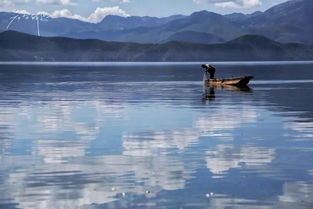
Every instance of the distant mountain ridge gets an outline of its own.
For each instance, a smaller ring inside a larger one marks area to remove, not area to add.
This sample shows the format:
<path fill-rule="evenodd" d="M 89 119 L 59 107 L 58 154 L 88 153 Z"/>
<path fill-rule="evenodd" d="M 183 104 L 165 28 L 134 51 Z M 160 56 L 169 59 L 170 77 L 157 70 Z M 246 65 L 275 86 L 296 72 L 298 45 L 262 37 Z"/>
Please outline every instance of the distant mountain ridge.
<path fill-rule="evenodd" d="M 225 42 L 225 40 L 212 34 L 202 32 L 186 31 L 181 31 L 183 32 L 178 32 L 172 35 L 166 39 L 161 42 L 164 43 L 172 41 L 177 41 L 186 42 L 186 40 L 191 43 L 200 43 L 204 44 L 213 43 L 221 43 Z"/>
<path fill-rule="evenodd" d="M 203 11 L 196 12 L 188 16 L 178 15 L 163 18 L 151 17 L 141 17 L 135 16 L 127 17 L 123 17 L 111 15 L 107 16 L 100 22 L 96 24 L 65 18 L 52 18 L 48 16 L 40 15 L 39 16 L 0 12 L 0 31 L 4 31 L 8 29 L 36 35 L 49 36 L 58 36 L 85 39 L 97 39 L 109 41 L 144 43 L 164 43 L 170 41 L 179 41 L 197 43 L 218 43 L 231 40 L 243 35 L 254 34 L 265 36 L 273 40 L 286 43 L 293 42 L 300 43 L 313 44 L 313 24 L 310 23 L 313 19 L 313 0 L 291 0 L 275 6 L 263 12 L 256 12 L 249 14 L 236 13 L 225 15 L 221 15 L 213 12 Z"/>
<path fill-rule="evenodd" d="M 282 60 L 313 60 L 313 46 L 301 44 L 283 44 L 258 35 L 246 35 L 222 44 L 197 44 L 173 41 L 162 44 L 148 44 L 109 42 L 92 39 L 84 39 L 86 40 L 58 37 L 41 37 L 12 31 L 0 32 L 0 61 L 259 61 Z"/>

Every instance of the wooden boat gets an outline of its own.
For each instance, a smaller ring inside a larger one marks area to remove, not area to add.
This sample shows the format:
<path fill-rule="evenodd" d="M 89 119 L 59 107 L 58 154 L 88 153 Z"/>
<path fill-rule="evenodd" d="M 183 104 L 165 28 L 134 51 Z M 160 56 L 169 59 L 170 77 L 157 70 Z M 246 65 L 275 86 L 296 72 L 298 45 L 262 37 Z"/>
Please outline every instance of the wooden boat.
<path fill-rule="evenodd" d="M 204 84 L 207 86 L 221 86 L 228 85 L 240 87 L 246 87 L 250 80 L 253 79 L 253 76 L 249 76 L 237 77 L 222 79 L 208 79 L 206 75 L 204 75 Z"/>

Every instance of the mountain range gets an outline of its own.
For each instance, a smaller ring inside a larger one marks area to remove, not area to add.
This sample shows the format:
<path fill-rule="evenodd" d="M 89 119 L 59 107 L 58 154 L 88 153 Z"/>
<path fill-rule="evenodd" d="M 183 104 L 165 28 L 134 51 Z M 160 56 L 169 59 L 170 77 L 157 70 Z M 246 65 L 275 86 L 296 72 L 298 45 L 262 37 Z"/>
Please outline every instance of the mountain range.
<path fill-rule="evenodd" d="M 227 42 L 218 44 L 202 44 L 172 41 L 161 44 L 149 44 L 110 42 L 92 39 L 76 39 L 60 37 L 41 37 L 13 31 L 0 32 L 0 61 L 202 61 L 258 61 L 281 60 L 313 60 L 313 46 L 309 45 L 293 43 L 294 44 L 280 43 L 259 35 L 245 35 Z"/>
<path fill-rule="evenodd" d="M 188 16 L 180 15 L 176 15 L 162 18 L 152 17 L 140 17 L 136 16 L 124 17 L 111 15 L 107 16 L 99 23 L 91 23 L 73 19 L 65 18 L 53 18 L 43 15 L 34 15 L 0 12 L 0 31 L 13 30 L 34 35 L 49 36 L 59 36 L 71 38 L 88 39 L 96 39 L 108 41 L 124 42 L 147 43 L 159 44 L 174 41 L 208 44 L 224 43 L 244 35 L 250 34 L 261 35 L 276 41 L 286 43 L 294 42 L 296 43 L 313 44 L 313 25 L 310 20 L 313 20 L 313 0 L 291 0 L 275 6 L 263 12 L 257 12 L 250 14 L 235 13 L 226 15 L 219 14 L 207 11 L 202 11 L 196 12 Z"/>

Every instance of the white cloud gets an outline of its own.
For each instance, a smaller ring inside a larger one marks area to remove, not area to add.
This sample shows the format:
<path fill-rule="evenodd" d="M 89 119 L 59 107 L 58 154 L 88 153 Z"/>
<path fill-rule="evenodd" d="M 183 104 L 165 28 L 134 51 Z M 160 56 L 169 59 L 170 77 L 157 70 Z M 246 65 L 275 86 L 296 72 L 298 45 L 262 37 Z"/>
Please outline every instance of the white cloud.
<path fill-rule="evenodd" d="M 106 2 L 111 1 L 112 2 L 121 4 L 122 3 L 128 3 L 131 1 L 127 0 L 92 0 L 95 2 Z"/>
<path fill-rule="evenodd" d="M 229 1 L 227 2 L 215 3 L 214 5 L 219 7 L 228 8 L 241 8 L 241 6 L 234 2 Z"/>
<path fill-rule="evenodd" d="M 24 10 L 15 10 L 14 13 L 23 14 L 30 15 L 30 13 L 28 11 Z"/>
<path fill-rule="evenodd" d="M 88 20 L 88 22 L 96 23 L 101 21 L 105 16 L 110 15 L 116 15 L 125 17 L 129 16 L 128 14 L 117 6 L 113 6 L 115 7 L 108 7 L 98 8 L 87 18 Z"/>
<path fill-rule="evenodd" d="M 70 10 L 66 9 L 61 9 L 63 10 L 57 10 L 53 12 L 50 14 L 46 12 L 40 12 L 37 14 L 42 14 L 47 15 L 54 18 L 67 17 L 65 18 L 77 19 L 83 21 L 87 21 L 87 19 L 86 18 L 76 14 L 73 14 Z"/>
<path fill-rule="evenodd" d="M 10 1 L 15 3 L 18 4 L 29 3 L 31 0 L 12 0 L 14 1 Z"/>
<path fill-rule="evenodd" d="M 116 15 L 125 17 L 129 16 L 128 14 L 117 6 L 113 7 L 110 7 L 96 8 L 96 10 L 87 17 L 83 17 L 83 16 L 77 14 L 73 14 L 70 10 L 67 9 L 57 10 L 51 13 L 49 13 L 42 11 L 43 12 L 39 12 L 36 14 L 51 16 L 49 17 L 56 18 L 64 17 L 68 18 L 75 19 L 87 22 L 93 23 L 97 23 L 101 21 L 105 17 L 108 15 Z"/>
<path fill-rule="evenodd" d="M 250 8 L 254 7 L 259 6 L 262 4 L 260 0 L 241 0 L 239 1 L 230 1 L 218 3 L 215 3 L 215 6 L 227 8 Z"/>
<path fill-rule="evenodd" d="M 41 12 L 37 12 L 37 15 L 50 16 L 51 18 L 51 14 L 47 12 L 43 11 L 39 11 Z"/>
<path fill-rule="evenodd" d="M 247 8 L 251 8 L 256 7 L 262 5 L 262 4 L 261 0 L 195 0 L 193 1 L 199 4 L 205 3 L 209 3 L 213 4 L 218 7 L 229 8 L 234 8 L 238 9 Z"/>
<path fill-rule="evenodd" d="M 63 6 L 71 5 L 75 5 L 75 3 L 70 0 L 37 0 L 37 3 L 47 4 L 58 5 L 65 5 Z"/>

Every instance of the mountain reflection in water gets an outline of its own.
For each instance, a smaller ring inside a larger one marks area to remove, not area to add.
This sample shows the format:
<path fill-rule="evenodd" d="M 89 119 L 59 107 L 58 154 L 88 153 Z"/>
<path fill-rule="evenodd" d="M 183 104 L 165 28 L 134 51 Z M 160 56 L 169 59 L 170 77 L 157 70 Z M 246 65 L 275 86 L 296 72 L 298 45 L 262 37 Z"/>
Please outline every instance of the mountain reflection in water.
<path fill-rule="evenodd" d="M 313 116 L 312 99 L 307 95 L 312 95 L 312 64 L 296 64 L 299 71 L 298 77 L 289 77 L 290 65 L 272 63 L 267 66 L 255 64 L 251 65 L 244 64 L 224 65 L 220 62 L 219 73 L 225 77 L 248 74 L 254 75 L 257 79 L 250 85 L 252 89 L 207 88 L 203 93 L 201 70 L 197 71 L 198 64 L 138 66 L 134 65 L 83 67 L 71 66 L 1 66 L 0 91 L 0 181 L 0 208 L 178 208 L 311 208 L 313 201 L 313 164 L 309 161 L 313 156 Z M 275 77 L 281 78 L 274 81 L 267 78 L 269 71 Z"/>

